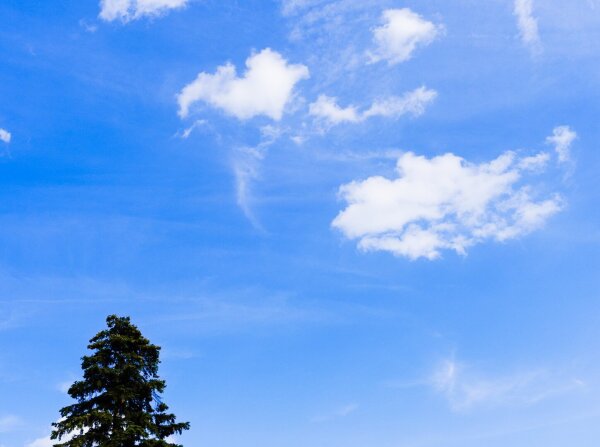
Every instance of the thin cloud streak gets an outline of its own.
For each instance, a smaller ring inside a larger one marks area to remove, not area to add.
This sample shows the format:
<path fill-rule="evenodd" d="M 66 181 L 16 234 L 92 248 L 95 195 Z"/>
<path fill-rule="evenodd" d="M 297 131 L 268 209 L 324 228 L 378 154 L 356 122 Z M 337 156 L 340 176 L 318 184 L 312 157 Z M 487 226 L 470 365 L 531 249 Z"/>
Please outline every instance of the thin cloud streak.
<path fill-rule="evenodd" d="M 235 179 L 236 202 L 253 227 L 261 232 L 265 232 L 264 228 L 256 216 L 253 209 L 253 198 L 252 189 L 253 183 L 260 178 L 260 174 L 261 164 L 265 156 L 266 150 L 263 148 L 241 148 L 233 151 L 232 160 L 231 164 Z"/>
<path fill-rule="evenodd" d="M 585 383 L 579 379 L 567 379 L 554 375 L 543 369 L 526 371 L 504 376 L 487 377 L 480 374 L 451 358 L 443 362 L 434 372 L 428 381 L 431 388 L 446 399 L 452 411 L 464 412 L 480 406 L 494 407 L 499 406 L 530 406 L 545 400 L 585 388 Z"/>
<path fill-rule="evenodd" d="M 338 419 L 344 418 L 354 413 L 359 409 L 359 405 L 355 403 L 352 403 L 341 406 L 335 410 L 327 414 L 316 416 L 310 420 L 314 423 L 322 423 L 327 422 Z"/>
<path fill-rule="evenodd" d="M 541 40 L 539 35 L 537 18 L 533 15 L 534 0 L 514 0 L 514 13 L 517 19 L 517 23 L 521 39 L 524 45 L 528 47 L 534 54 L 539 54 L 542 49 Z"/>
<path fill-rule="evenodd" d="M 407 114 L 417 117 L 423 114 L 427 106 L 437 98 L 437 91 L 422 86 L 401 96 L 392 96 L 374 101 L 372 105 L 367 109 L 363 111 L 359 111 L 357 107 L 353 106 L 341 107 L 337 104 L 337 99 L 326 95 L 320 95 L 316 101 L 310 104 L 309 109 L 309 114 L 329 125 L 334 125 L 344 123 L 358 123 L 363 122 L 372 117 L 379 117 L 398 118 Z"/>
<path fill-rule="evenodd" d="M 124 23 L 146 17 L 157 17 L 165 14 L 170 10 L 183 8 L 188 4 L 188 0 L 101 0 L 99 18 L 105 21 L 110 22 L 118 20 Z"/>

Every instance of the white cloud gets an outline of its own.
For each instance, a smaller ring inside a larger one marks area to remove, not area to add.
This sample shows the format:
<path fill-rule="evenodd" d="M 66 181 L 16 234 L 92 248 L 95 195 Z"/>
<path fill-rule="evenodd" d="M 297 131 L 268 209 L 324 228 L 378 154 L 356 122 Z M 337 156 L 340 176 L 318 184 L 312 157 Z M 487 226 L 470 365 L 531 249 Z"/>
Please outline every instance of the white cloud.
<path fill-rule="evenodd" d="M 65 381 L 58 384 L 57 385 L 57 390 L 64 394 L 68 394 L 68 390 L 69 390 L 73 383 L 72 379 L 71 381 Z"/>
<path fill-rule="evenodd" d="M 306 140 L 306 137 L 305 137 L 301 135 L 293 135 L 295 136 L 291 136 L 290 138 L 295 144 L 299 146 L 303 144 Z"/>
<path fill-rule="evenodd" d="M 437 96 L 437 91 L 421 87 L 407 93 L 401 97 L 395 96 L 390 97 L 383 100 L 377 100 L 368 109 L 361 112 L 354 106 L 349 106 L 344 108 L 339 106 L 335 98 L 324 95 L 320 95 L 317 100 L 309 106 L 309 112 L 310 114 L 327 122 L 332 125 L 344 122 L 354 123 L 361 122 L 371 117 L 378 116 L 395 118 L 407 114 L 418 116 L 424 113 L 426 106 L 434 100 Z"/>
<path fill-rule="evenodd" d="M 532 171 L 539 172 L 544 170 L 550 160 L 550 154 L 546 152 L 541 152 L 536 155 L 522 158 L 519 163 L 519 167 L 523 170 L 527 170 Z"/>
<path fill-rule="evenodd" d="M 64 435 L 60 441 L 51 439 L 50 435 L 44 437 L 38 438 L 26 444 L 25 447 L 52 447 L 58 442 L 63 443 L 72 440 L 76 433 L 77 432 L 71 432 L 70 434 Z M 84 432 L 88 431 L 84 428 Z M 64 419 L 61 418 L 59 421 Z"/>
<path fill-rule="evenodd" d="M 376 176 L 341 186 L 339 195 L 348 205 L 332 222 L 332 226 L 340 230 L 347 238 L 358 239 L 358 248 L 368 251 L 385 251 L 411 259 L 426 258 L 432 260 L 440 257 L 442 250 L 451 250 L 464 255 L 468 247 L 486 240 L 505 241 L 528 233 L 541 227 L 549 217 L 561 210 L 562 201 L 558 194 L 536 201 L 533 187 L 522 184 L 523 176 L 531 172 L 532 160 L 528 158 L 520 159 L 512 152 L 507 152 L 488 163 L 473 164 L 451 153 L 429 158 L 409 152 L 399 156 L 396 169 L 399 177 L 391 179 Z"/>
<path fill-rule="evenodd" d="M 120 20 L 123 22 L 139 19 L 145 16 L 150 17 L 161 15 L 172 9 L 184 8 L 189 0 L 101 0 L 99 17 L 106 21 Z"/>
<path fill-rule="evenodd" d="M 282 0 L 282 12 L 284 16 L 295 14 L 299 10 L 311 4 L 311 0 Z"/>
<path fill-rule="evenodd" d="M 278 127 L 270 125 L 265 125 L 260 128 L 261 136 L 261 141 L 254 147 L 243 147 L 233 150 L 231 158 L 231 164 L 235 179 L 236 199 L 238 205 L 255 229 L 264 233 L 265 230 L 254 213 L 253 206 L 254 199 L 252 190 L 255 182 L 260 178 L 262 163 L 268 152 L 270 146 L 278 140 L 285 132 L 285 131 Z"/>
<path fill-rule="evenodd" d="M 363 118 L 362 116 L 358 111 L 356 107 L 350 106 L 344 108 L 339 106 L 336 98 L 325 95 L 320 95 L 316 101 L 310 104 L 309 109 L 310 114 L 316 117 L 324 119 L 333 124 L 336 124 L 344 122 L 360 122 Z"/>
<path fill-rule="evenodd" d="M 53 446 L 56 442 L 49 437 L 51 436 L 45 436 L 47 437 L 38 438 L 33 441 L 29 443 L 27 443 L 25 447 L 53 447 Z M 60 441 L 63 442 L 63 440 Z"/>
<path fill-rule="evenodd" d="M 351 403 L 342 406 L 327 414 L 321 415 L 313 418 L 311 422 L 320 423 L 325 422 L 337 419 L 344 418 L 354 413 L 359 409 L 359 405 L 355 403 Z"/>
<path fill-rule="evenodd" d="M 423 86 L 407 93 L 401 97 L 393 97 L 383 100 L 377 101 L 363 114 L 367 118 L 373 116 L 380 116 L 391 117 L 400 116 L 406 114 L 411 114 L 414 116 L 418 116 L 424 113 L 425 107 L 437 97 L 437 92 Z"/>
<path fill-rule="evenodd" d="M 454 411 L 467 411 L 477 406 L 524 405 L 532 405 L 549 398 L 558 396 L 583 387 L 584 383 L 577 379 L 566 379 L 542 369 L 519 372 L 511 374 L 492 377 L 486 377 L 451 359 L 443 362 L 434 372 L 428 382 L 431 387 L 446 398 L 450 407 Z"/>
<path fill-rule="evenodd" d="M 183 139 L 187 139 L 196 128 L 202 127 L 208 124 L 208 120 L 200 119 L 195 121 L 192 125 L 183 130 L 182 132 L 177 134 L 179 136 Z"/>
<path fill-rule="evenodd" d="M 12 137 L 11 133 L 6 130 L 2 128 L 0 128 L 0 140 L 7 144 L 10 143 Z"/>
<path fill-rule="evenodd" d="M 291 99 L 295 85 L 300 81 L 309 77 L 309 71 L 306 66 L 299 64 L 290 64 L 278 53 L 268 48 L 256 54 L 251 55 L 246 61 L 246 71 L 242 77 L 237 76 L 235 67 L 230 63 L 218 67 L 216 73 L 212 74 L 201 72 L 193 82 L 183 88 L 178 97 L 179 113 L 182 118 L 187 117 L 191 106 L 198 101 L 202 101 L 227 113 L 241 120 L 245 120 L 260 115 L 265 115 L 276 121 L 280 120 L 284 112 L 285 107 Z"/>
<path fill-rule="evenodd" d="M 25 443 L 25 447 L 52 447 L 59 442 L 62 443 L 72 440 L 76 433 L 78 435 L 78 431 L 65 435 L 59 440 L 55 440 L 51 439 L 50 435 L 38 438 L 26 444 Z M 164 439 L 167 443 L 177 443 L 178 441 L 177 436 L 172 435 Z M 83 432 L 87 432 L 87 428 L 84 428 Z"/>
<path fill-rule="evenodd" d="M 94 33 L 98 30 L 98 26 L 96 24 L 92 24 L 88 23 L 85 19 L 80 19 L 79 22 L 80 27 L 82 27 L 86 32 L 90 33 Z"/>
<path fill-rule="evenodd" d="M 370 45 L 368 38 L 372 27 L 377 23 L 377 19 L 384 7 L 389 4 L 389 0 L 371 0 L 367 1 L 345 0 L 281 0 L 282 12 L 289 39 L 295 42 L 304 42 L 309 45 L 311 50 L 307 56 L 311 67 L 318 67 L 319 71 L 318 82 L 324 85 L 330 85 L 347 76 L 349 71 L 353 71 L 364 65 L 367 59 L 365 43 Z M 318 45 L 313 44 L 318 41 Z"/>
<path fill-rule="evenodd" d="M 533 0 L 515 0 L 514 5 L 514 13 L 517 18 L 517 23 L 519 30 L 521 39 L 523 43 L 535 52 L 539 52 L 541 48 L 541 43 L 539 35 L 537 19 L 533 16 Z"/>
<path fill-rule="evenodd" d="M 442 27 L 424 19 L 418 14 L 407 8 L 400 9 L 389 9 L 384 11 L 382 17 L 384 24 L 374 29 L 373 33 L 376 49 L 368 53 L 371 62 L 377 62 L 385 60 L 391 65 L 397 64 L 410 59 L 417 47 L 428 45 L 439 35 L 443 28 Z"/>
<path fill-rule="evenodd" d="M 572 143 L 577 137 L 577 133 L 568 126 L 558 126 L 553 129 L 553 134 L 546 139 L 547 143 L 554 145 L 555 150 L 557 154 L 559 162 L 567 162 L 571 160 L 571 156 L 570 152 Z"/>
<path fill-rule="evenodd" d="M 251 192 L 253 182 L 257 180 L 260 176 L 260 168 L 266 152 L 261 148 L 255 148 L 247 147 L 238 149 L 234 153 L 232 159 L 232 166 L 235 178 L 236 194 L 236 200 L 238 205 L 246 217 L 256 229 L 262 230 L 262 226 L 254 214 L 252 207 L 252 196 Z"/>
<path fill-rule="evenodd" d="M 0 433 L 4 433 L 9 432 L 13 430 L 22 424 L 22 420 L 18 417 L 13 415 L 7 415 L 9 416 L 0 417 Z"/>

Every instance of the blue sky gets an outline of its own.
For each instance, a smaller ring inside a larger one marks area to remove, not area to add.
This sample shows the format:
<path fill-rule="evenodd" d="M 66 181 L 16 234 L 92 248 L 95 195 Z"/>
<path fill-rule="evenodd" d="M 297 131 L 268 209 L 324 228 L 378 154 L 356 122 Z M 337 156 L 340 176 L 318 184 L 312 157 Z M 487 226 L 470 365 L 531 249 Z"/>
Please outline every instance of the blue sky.
<path fill-rule="evenodd" d="M 599 132 L 600 100 L 600 3 L 596 0 L 456 0 L 387 1 L 327 0 L 123 0 L 49 2 L 5 0 L 0 3 L 0 341 L 0 447 L 44 447 L 59 408 L 70 402 L 63 389 L 79 376 L 79 362 L 89 338 L 102 328 L 107 314 L 129 315 L 149 339 L 163 347 L 161 373 L 168 385 L 164 400 L 181 419 L 193 427 L 178 440 L 186 446 L 338 447 L 531 447 L 596 446 L 599 438 L 600 241 Z"/>

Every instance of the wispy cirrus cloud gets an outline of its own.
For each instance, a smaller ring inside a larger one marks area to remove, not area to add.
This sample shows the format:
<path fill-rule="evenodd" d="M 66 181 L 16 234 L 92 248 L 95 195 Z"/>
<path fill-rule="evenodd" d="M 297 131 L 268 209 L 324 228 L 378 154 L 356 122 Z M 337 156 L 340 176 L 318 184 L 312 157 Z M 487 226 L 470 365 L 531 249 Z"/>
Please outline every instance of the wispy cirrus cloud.
<path fill-rule="evenodd" d="M 8 415 L 0 417 L 0 433 L 10 432 L 14 430 L 23 424 L 23 421 L 18 417 L 14 415 Z"/>
<path fill-rule="evenodd" d="M 581 379 L 566 378 L 558 374 L 542 369 L 530 370 L 518 372 L 512 374 L 491 376 L 482 374 L 453 359 L 448 359 L 441 363 L 426 382 L 435 391 L 446 398 L 451 409 L 458 412 L 468 411 L 475 407 L 485 406 L 490 407 L 508 405 L 512 406 L 533 405 L 544 400 L 581 389 L 586 385 Z"/>
<path fill-rule="evenodd" d="M 543 226 L 548 219 L 562 209 L 563 201 L 559 194 L 551 194 L 541 198 L 534 185 L 526 182 L 533 180 L 532 175 L 543 170 L 548 158 L 545 154 L 529 157 L 521 157 L 510 151 L 487 163 L 472 163 L 452 153 L 429 158 L 408 152 L 399 157 L 396 168 L 398 178 L 376 176 L 342 185 L 338 194 L 348 204 L 332 222 L 333 227 L 341 231 L 347 238 L 357 239 L 359 248 L 366 251 L 385 251 L 414 260 L 420 258 L 432 260 L 440 257 L 443 250 L 450 250 L 464 255 L 469 247 L 487 240 L 506 241 L 529 233 Z"/>
<path fill-rule="evenodd" d="M 175 136 L 177 136 L 183 139 L 187 139 L 191 135 L 193 131 L 197 129 L 207 125 L 208 121 L 204 119 L 198 119 L 182 131 L 177 133 Z"/>
<path fill-rule="evenodd" d="M 350 106 L 342 107 L 338 105 L 337 99 L 326 95 L 320 95 L 316 101 L 310 104 L 309 109 L 310 115 L 322 120 L 331 125 L 343 123 L 357 123 L 362 122 L 372 117 L 385 117 L 398 118 L 407 114 L 414 116 L 418 116 L 424 113 L 425 109 L 437 96 L 437 91 L 424 87 L 420 87 L 401 96 L 392 96 L 387 98 L 374 101 L 370 107 L 362 111 L 355 106 Z"/>
<path fill-rule="evenodd" d="M 382 5 L 390 2 L 387 0 L 373 0 L 369 2 L 357 2 L 353 0 L 282 0 L 282 15 L 293 20 L 291 38 L 295 40 L 311 37 L 315 37 L 323 32 L 330 33 L 336 31 L 342 31 L 344 27 L 342 17 L 345 19 L 358 18 L 362 23 L 364 16 L 364 12 L 377 8 L 380 10 Z"/>
<path fill-rule="evenodd" d="M 536 18 L 533 13 L 534 4 L 534 0 L 514 0 L 514 13 L 517 19 L 517 24 L 521 40 L 529 49 L 535 53 L 539 53 L 542 48 L 538 27 L 538 23 Z"/>
<path fill-rule="evenodd" d="M 315 423 L 321 423 L 326 422 L 337 419 L 344 418 L 354 413 L 359 409 L 359 405 L 355 403 L 348 403 L 350 404 L 343 405 L 328 413 L 313 417 L 311 421 Z"/>
<path fill-rule="evenodd" d="M 280 120 L 288 103 L 292 97 L 295 85 L 302 80 L 309 78 L 309 71 L 307 67 L 301 64 L 291 64 L 279 53 L 267 48 L 260 52 L 251 55 L 246 61 L 246 70 L 242 77 L 237 76 L 235 65 L 228 63 L 219 67 L 214 74 L 201 72 L 195 80 L 183 88 L 178 96 L 179 114 L 182 118 L 186 118 L 190 113 L 190 109 L 196 102 L 203 102 L 241 120 L 245 120 L 261 115 L 266 116 L 276 121 Z"/>
<path fill-rule="evenodd" d="M 375 0 L 367 2 L 358 2 L 351 0 L 326 1 L 318 0 L 284 0 L 282 12 L 292 23 L 291 40 L 317 39 L 321 42 L 320 50 L 330 55 L 335 51 L 335 64 L 343 68 L 356 67 L 364 64 L 385 61 L 390 65 L 395 65 L 410 59 L 418 48 L 429 45 L 444 32 L 444 26 L 427 20 L 409 8 L 392 8 L 393 2 L 386 0 Z"/>
<path fill-rule="evenodd" d="M 101 0 L 99 17 L 105 21 L 113 21 L 118 20 L 123 22 L 127 22 L 145 17 L 156 17 L 165 14 L 170 10 L 184 8 L 187 4 L 189 0 Z"/>
<path fill-rule="evenodd" d="M 443 30 L 443 27 L 427 20 L 418 14 L 407 8 L 385 10 L 382 15 L 382 25 L 373 29 L 373 37 L 376 48 L 368 52 L 368 56 L 371 62 L 387 61 L 391 66 L 409 60 L 418 47 L 426 46 L 433 42 Z"/>
<path fill-rule="evenodd" d="M 0 331 L 6 330 L 10 329 L 14 327 L 18 324 L 17 322 L 18 320 L 14 313 L 13 313 L 6 317 L 2 317 L 2 319 L 0 319 Z"/>
<path fill-rule="evenodd" d="M 266 232 L 255 213 L 253 207 L 254 198 L 253 193 L 253 186 L 256 181 L 260 179 L 261 173 L 262 163 L 268 152 L 270 146 L 278 140 L 281 135 L 281 130 L 277 127 L 269 125 L 260 128 L 261 136 L 261 140 L 258 145 L 252 147 L 246 146 L 235 148 L 231 154 L 231 166 L 234 174 L 235 182 L 236 200 L 239 207 L 255 229 L 261 232 Z"/>
<path fill-rule="evenodd" d="M 263 227 L 254 212 L 252 205 L 253 200 L 252 191 L 252 186 L 254 182 L 260 178 L 261 163 L 264 158 L 266 153 L 263 148 L 247 147 L 242 147 L 233 151 L 231 162 L 235 179 L 236 199 L 238 205 L 246 217 L 254 227 L 259 230 L 264 231 Z"/>

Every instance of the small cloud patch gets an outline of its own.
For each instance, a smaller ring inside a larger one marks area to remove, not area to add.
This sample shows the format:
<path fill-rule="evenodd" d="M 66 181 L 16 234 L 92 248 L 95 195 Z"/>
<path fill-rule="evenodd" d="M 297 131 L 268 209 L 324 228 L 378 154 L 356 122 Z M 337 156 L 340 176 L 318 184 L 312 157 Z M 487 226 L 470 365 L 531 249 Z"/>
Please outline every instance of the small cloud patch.
<path fill-rule="evenodd" d="M 383 24 L 373 30 L 373 37 L 376 48 L 367 54 L 371 62 L 387 61 L 390 66 L 409 60 L 417 48 L 426 46 L 433 42 L 443 30 L 443 27 L 426 20 L 418 14 L 407 8 L 385 10 L 382 15 Z"/>
<path fill-rule="evenodd" d="M 2 128 L 0 128 L 0 141 L 1 141 L 7 144 L 11 142 L 12 137 L 11 133 L 6 130 Z"/>
<path fill-rule="evenodd" d="M 103 20 L 108 22 L 118 20 L 124 23 L 144 17 L 155 17 L 160 16 L 173 9 L 179 9 L 185 7 L 189 0 L 101 0 L 99 17 Z"/>
<path fill-rule="evenodd" d="M 558 157 L 558 161 L 562 163 L 571 161 L 571 146 L 577 137 L 577 133 L 568 126 L 558 126 L 553 129 L 553 134 L 546 139 L 546 143 L 553 145 Z"/>

